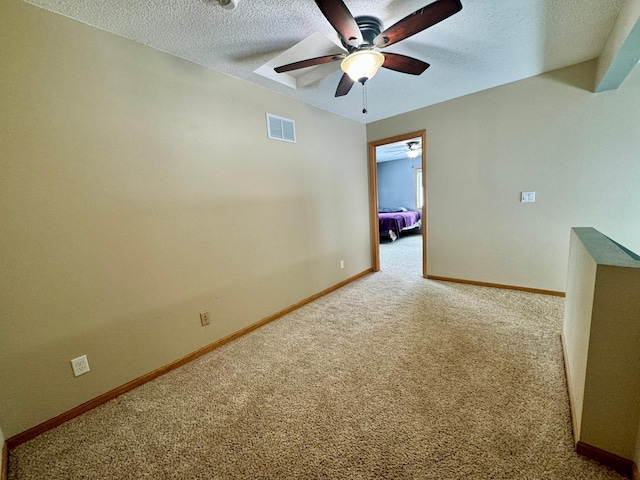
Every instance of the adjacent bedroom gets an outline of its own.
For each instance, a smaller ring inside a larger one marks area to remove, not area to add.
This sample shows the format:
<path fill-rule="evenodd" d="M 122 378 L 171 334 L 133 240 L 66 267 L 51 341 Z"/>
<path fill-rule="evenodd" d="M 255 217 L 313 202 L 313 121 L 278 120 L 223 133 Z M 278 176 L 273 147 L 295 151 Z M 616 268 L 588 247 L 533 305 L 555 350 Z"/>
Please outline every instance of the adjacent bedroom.
<path fill-rule="evenodd" d="M 420 136 L 412 139 L 380 146 L 376 148 L 378 203 L 378 211 L 380 243 L 394 242 L 401 238 L 422 233 L 422 225 L 424 221 L 422 217 L 423 200 L 421 155 L 422 144 Z"/>

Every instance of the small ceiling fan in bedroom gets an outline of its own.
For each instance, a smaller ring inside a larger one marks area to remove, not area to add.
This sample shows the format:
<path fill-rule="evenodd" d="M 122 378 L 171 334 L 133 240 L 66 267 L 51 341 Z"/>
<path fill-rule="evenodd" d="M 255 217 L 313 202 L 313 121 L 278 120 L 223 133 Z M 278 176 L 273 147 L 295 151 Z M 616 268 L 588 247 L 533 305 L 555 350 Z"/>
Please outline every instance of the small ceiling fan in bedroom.
<path fill-rule="evenodd" d="M 354 18 L 342 0 L 315 0 L 323 14 L 338 34 L 346 53 L 328 55 L 300 61 L 276 67 L 275 72 L 281 73 L 340 60 L 343 73 L 334 97 L 344 96 L 349 92 L 355 82 L 359 82 L 364 86 L 365 82 L 373 77 L 381 67 L 413 75 L 421 75 L 430 65 L 422 60 L 389 52 L 382 53 L 378 51 L 424 30 L 459 12 L 462 8 L 461 0 L 438 0 L 414 12 L 383 31 L 382 21 L 372 16 L 359 16 Z"/>
<path fill-rule="evenodd" d="M 417 158 L 421 153 L 421 141 L 417 140 L 412 140 L 401 144 L 395 145 L 389 148 L 389 151 L 394 157 L 399 156 L 406 156 L 411 159 Z"/>
<path fill-rule="evenodd" d="M 412 159 L 416 158 L 420 155 L 421 151 L 421 141 L 409 141 L 405 145 L 401 154 L 406 154 L 406 156 Z"/>

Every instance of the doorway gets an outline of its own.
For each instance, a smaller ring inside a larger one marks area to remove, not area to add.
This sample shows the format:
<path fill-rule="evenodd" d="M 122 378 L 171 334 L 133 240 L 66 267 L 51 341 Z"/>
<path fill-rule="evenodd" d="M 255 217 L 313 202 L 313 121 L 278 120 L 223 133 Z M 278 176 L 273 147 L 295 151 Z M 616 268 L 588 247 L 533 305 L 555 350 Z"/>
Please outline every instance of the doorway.
<path fill-rule="evenodd" d="M 380 234 L 378 212 L 379 212 L 378 197 L 378 173 L 377 148 L 385 145 L 394 144 L 400 142 L 410 142 L 417 138 L 421 141 L 420 157 L 421 169 L 420 179 L 422 184 L 421 189 L 423 202 L 420 210 L 422 222 L 421 234 L 422 238 L 422 274 L 423 278 L 427 278 L 427 248 L 428 230 L 426 178 L 427 174 L 426 155 L 426 130 L 421 130 L 384 139 L 369 142 L 369 181 L 371 236 L 372 264 L 372 268 L 374 272 L 380 271 Z"/>

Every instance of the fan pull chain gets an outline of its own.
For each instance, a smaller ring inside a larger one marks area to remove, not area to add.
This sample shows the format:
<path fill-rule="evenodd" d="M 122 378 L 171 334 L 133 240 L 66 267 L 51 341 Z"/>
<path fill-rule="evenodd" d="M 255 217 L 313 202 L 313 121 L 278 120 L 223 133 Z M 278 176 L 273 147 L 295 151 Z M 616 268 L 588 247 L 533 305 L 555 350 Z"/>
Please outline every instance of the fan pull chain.
<path fill-rule="evenodd" d="M 366 85 L 367 84 L 363 83 L 363 108 L 362 112 L 363 114 L 367 114 L 367 100 Z"/>

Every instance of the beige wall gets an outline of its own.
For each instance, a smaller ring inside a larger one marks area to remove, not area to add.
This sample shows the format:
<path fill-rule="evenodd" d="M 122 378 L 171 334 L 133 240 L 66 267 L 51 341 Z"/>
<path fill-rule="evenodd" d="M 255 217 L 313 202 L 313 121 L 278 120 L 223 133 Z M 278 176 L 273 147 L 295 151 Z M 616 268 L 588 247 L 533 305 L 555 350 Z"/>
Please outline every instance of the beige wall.
<path fill-rule="evenodd" d="M 592 94 L 595 62 L 589 62 L 481 92 L 367 125 L 368 141 L 427 128 L 427 172 L 429 217 L 428 274 L 559 291 L 565 291 L 570 226 L 592 226 L 631 249 L 640 253 L 640 140 L 637 129 L 640 122 L 640 70 L 637 66 L 619 90 L 598 94 Z M 536 203 L 519 203 L 520 191 L 536 191 Z"/>
<path fill-rule="evenodd" d="M 0 281 L 0 409 L 7 438 L 312 295 L 370 267 L 366 143 L 365 126 L 15 0 L 0 2 L 0 164 L 0 259 L 3 271 Z M 265 111 L 296 120 L 298 144 L 273 141 L 266 138 Z M 92 372 L 74 380 L 69 360 L 87 353 Z M 200 327 L 199 311 L 209 309 L 213 325 Z"/>
<path fill-rule="evenodd" d="M 637 347 L 640 330 L 640 262 L 631 257 L 608 238 L 593 228 L 574 228 L 572 232 L 563 331 L 566 350 L 565 365 L 571 382 L 572 402 L 576 440 L 629 459 L 634 459 L 640 415 L 640 378 L 637 373 L 640 368 L 640 351 Z"/>
<path fill-rule="evenodd" d="M 573 423 L 573 427 L 576 441 L 580 438 L 585 385 L 594 294 L 594 289 L 597 270 L 597 264 L 573 229 L 570 236 L 570 246 L 568 266 L 567 293 L 565 304 L 563 327 L 563 339 L 566 355 L 565 366 L 570 382 L 568 389 L 571 394 Z"/>
<path fill-rule="evenodd" d="M 581 433 L 581 441 L 628 459 L 634 459 L 640 416 L 640 376 L 640 350 L 638 344 L 640 331 L 640 268 L 603 265 L 598 265 L 587 365 Z"/>
<path fill-rule="evenodd" d="M 576 228 L 572 229 L 567 293 L 563 329 L 566 351 L 565 365 L 571 381 L 572 402 L 575 424 L 576 440 L 629 459 L 634 459 L 640 415 L 640 378 L 637 373 L 640 368 L 640 350 L 636 347 L 640 336 L 640 261 L 635 260 L 608 238 L 593 228 Z"/>

